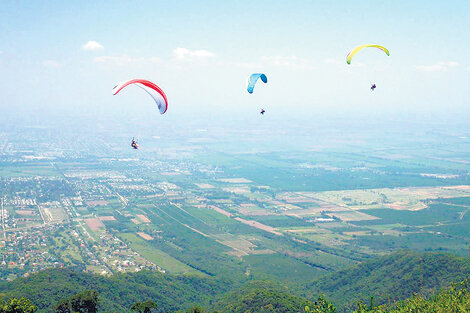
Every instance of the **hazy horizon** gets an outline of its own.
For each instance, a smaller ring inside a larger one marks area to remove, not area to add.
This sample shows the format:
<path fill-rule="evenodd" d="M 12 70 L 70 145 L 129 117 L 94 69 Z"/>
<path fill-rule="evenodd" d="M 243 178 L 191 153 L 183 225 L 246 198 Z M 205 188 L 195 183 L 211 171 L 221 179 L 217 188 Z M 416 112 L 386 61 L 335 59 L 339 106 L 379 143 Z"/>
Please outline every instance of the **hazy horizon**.
<path fill-rule="evenodd" d="M 461 118 L 469 113 L 466 91 L 470 65 L 466 55 L 468 45 L 463 39 L 470 23 L 467 18 L 470 4 L 459 0 L 448 6 L 437 1 L 380 3 L 373 1 L 360 1 L 351 6 L 346 0 L 330 4 L 296 1 L 287 3 L 266 1 L 216 4 L 206 1 L 195 4 L 185 1 L 175 4 L 157 1 L 141 2 L 137 5 L 124 2 L 66 2 L 46 1 L 35 3 L 20 1 L 3 1 L 0 16 L 0 110 L 8 116 L 35 114 L 46 119 L 57 114 L 120 115 L 153 115 L 157 124 L 167 119 L 172 121 L 209 118 L 229 120 L 238 115 L 243 119 L 256 113 L 260 107 L 265 107 L 269 116 L 324 116 L 331 119 L 361 116 L 367 119 L 389 115 L 396 119 Z M 164 88 L 169 100 L 168 115 L 158 116 L 146 94 L 131 88 L 115 97 L 111 95 L 111 88 L 120 81 L 137 77 L 152 80 Z M 390 58 L 374 51 L 363 51 L 349 67 L 344 60 L 351 47 L 365 43 L 379 43 L 388 47 L 391 53 Z M 245 92 L 245 80 L 251 72 L 265 71 L 270 83 L 258 87 L 252 96 Z M 369 89 L 371 80 L 379 86 L 373 94 Z"/>

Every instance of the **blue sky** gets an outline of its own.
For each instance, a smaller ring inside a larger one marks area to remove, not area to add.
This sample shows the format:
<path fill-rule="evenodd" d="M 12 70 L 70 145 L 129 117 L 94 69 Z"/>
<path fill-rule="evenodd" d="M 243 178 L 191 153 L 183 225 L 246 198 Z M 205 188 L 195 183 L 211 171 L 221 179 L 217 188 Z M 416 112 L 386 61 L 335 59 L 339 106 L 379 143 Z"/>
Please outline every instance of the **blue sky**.
<path fill-rule="evenodd" d="M 96 113 L 119 112 L 125 115 L 138 111 L 149 113 L 149 99 L 137 88 L 113 97 L 110 90 L 119 81 L 139 77 L 154 81 L 166 91 L 170 104 L 168 114 L 176 119 L 179 114 L 187 116 L 237 114 L 264 107 L 274 114 L 301 112 L 312 114 L 343 112 L 399 112 L 403 114 L 435 114 L 454 112 L 460 116 L 468 112 L 467 90 L 470 72 L 468 31 L 470 27 L 470 1 L 154 1 L 13 1 L 3 0 L 0 11 L 0 108 L 5 112 L 87 112 Z M 353 67 L 346 65 L 345 58 L 350 48 L 363 43 L 379 43 L 389 48 L 391 56 L 387 57 L 378 51 L 365 51 L 356 57 Z M 270 84 L 256 88 L 254 95 L 247 95 L 244 82 L 250 72 L 266 72 Z M 369 89 L 370 81 L 375 81 L 379 88 L 372 94 Z"/>

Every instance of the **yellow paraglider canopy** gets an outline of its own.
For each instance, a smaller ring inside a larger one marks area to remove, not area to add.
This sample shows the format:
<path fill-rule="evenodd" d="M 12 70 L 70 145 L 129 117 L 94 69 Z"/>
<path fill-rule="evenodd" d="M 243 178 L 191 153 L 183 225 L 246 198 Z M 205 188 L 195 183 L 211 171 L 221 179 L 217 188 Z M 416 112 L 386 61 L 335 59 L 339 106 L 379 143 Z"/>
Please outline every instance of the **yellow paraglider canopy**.
<path fill-rule="evenodd" d="M 346 60 L 348 64 L 351 64 L 351 61 L 354 56 L 362 49 L 370 47 L 377 48 L 383 51 L 389 56 L 390 54 L 387 48 L 383 47 L 383 46 L 371 44 L 366 44 L 368 45 L 363 45 L 356 47 L 352 50 L 349 53 Z"/>

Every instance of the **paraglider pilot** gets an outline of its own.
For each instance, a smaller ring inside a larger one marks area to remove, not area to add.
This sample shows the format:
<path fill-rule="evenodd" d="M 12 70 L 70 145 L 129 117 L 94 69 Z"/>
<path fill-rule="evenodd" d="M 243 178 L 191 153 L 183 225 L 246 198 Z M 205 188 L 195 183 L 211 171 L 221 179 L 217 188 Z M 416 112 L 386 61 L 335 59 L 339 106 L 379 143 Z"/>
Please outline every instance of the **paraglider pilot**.
<path fill-rule="evenodd" d="M 134 149 L 138 149 L 139 147 L 139 146 L 134 138 L 132 140 L 131 147 Z"/>
<path fill-rule="evenodd" d="M 376 87 L 376 84 L 374 83 L 372 83 L 371 90 L 374 91 Z"/>
<path fill-rule="evenodd" d="M 265 111 L 264 109 L 261 109 L 260 114 L 264 115 Z"/>

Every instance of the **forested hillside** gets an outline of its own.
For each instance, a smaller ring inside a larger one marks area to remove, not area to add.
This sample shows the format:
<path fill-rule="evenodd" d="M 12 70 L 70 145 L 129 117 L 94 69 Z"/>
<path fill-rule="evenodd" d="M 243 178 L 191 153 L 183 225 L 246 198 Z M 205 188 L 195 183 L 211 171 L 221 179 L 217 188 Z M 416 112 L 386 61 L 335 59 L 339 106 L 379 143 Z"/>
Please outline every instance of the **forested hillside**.
<path fill-rule="evenodd" d="M 468 277 L 470 270 L 467 259 L 444 253 L 426 253 L 422 254 L 409 251 L 399 251 L 389 255 L 363 262 L 355 266 L 320 277 L 307 286 L 310 297 L 322 293 L 339 306 L 352 307 L 359 300 L 367 301 L 373 295 L 377 303 L 392 302 L 405 299 L 422 292 L 427 295 L 436 293 L 441 288 L 447 287 L 453 282 L 459 282 Z"/>
<path fill-rule="evenodd" d="M 306 305 L 306 300 L 292 294 L 292 292 L 285 286 L 263 281 L 254 281 L 247 284 L 236 290 L 225 295 L 222 300 L 218 301 L 214 306 L 216 310 L 223 312 L 239 313 L 252 312 L 266 312 L 289 313 L 299 312 L 299 309 Z"/>
<path fill-rule="evenodd" d="M 400 251 L 390 255 L 377 258 L 343 270 L 329 274 L 315 280 L 300 291 L 297 285 L 293 286 L 280 281 L 275 282 L 263 281 L 248 281 L 242 285 L 215 278 L 204 278 L 192 276 L 162 274 L 158 272 L 144 271 L 126 274 L 118 274 L 108 277 L 79 272 L 68 269 L 51 269 L 34 274 L 27 278 L 18 279 L 0 284 L 0 295 L 5 299 L 25 297 L 29 299 L 39 308 L 39 312 L 52 312 L 58 302 L 86 290 L 95 290 L 99 295 L 99 312 L 128 312 L 133 304 L 150 300 L 158 304 L 159 311 L 168 312 L 189 308 L 195 305 L 199 305 L 222 312 L 297 312 L 304 307 L 308 300 L 317 299 L 321 293 L 340 310 L 356 308 L 359 301 L 369 303 L 372 294 L 375 304 L 392 303 L 423 293 L 426 297 L 436 293 L 442 288 L 446 288 L 453 282 L 460 282 L 468 278 L 469 268 L 467 259 L 444 253 L 427 253 L 423 254 L 407 251 Z"/>
<path fill-rule="evenodd" d="M 166 311 L 170 311 L 188 307 L 194 304 L 207 304 L 217 295 L 225 292 L 228 288 L 228 283 L 220 280 L 187 276 L 175 276 L 162 274 L 158 272 L 143 271 L 130 274 L 119 274 L 109 277 L 95 275 L 64 269 L 51 269 L 34 274 L 27 278 L 16 279 L 12 282 L 0 283 L 0 295 L 6 298 L 13 297 L 26 297 L 39 307 L 40 312 L 50 312 L 59 300 L 66 299 L 83 290 L 96 290 L 100 295 L 100 310 L 112 312 L 127 312 L 131 305 L 139 301 L 145 301 L 150 299 L 158 303 L 159 308 Z"/>

